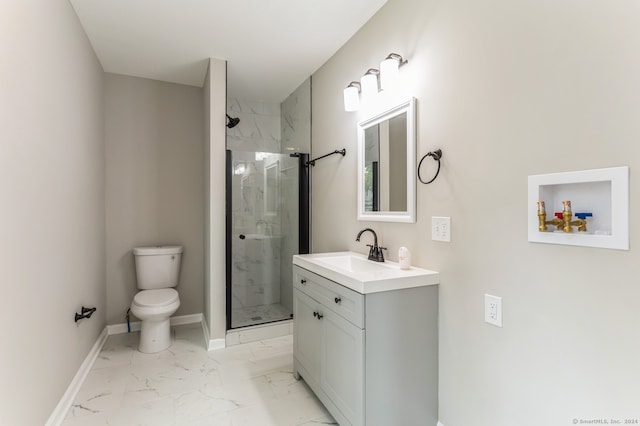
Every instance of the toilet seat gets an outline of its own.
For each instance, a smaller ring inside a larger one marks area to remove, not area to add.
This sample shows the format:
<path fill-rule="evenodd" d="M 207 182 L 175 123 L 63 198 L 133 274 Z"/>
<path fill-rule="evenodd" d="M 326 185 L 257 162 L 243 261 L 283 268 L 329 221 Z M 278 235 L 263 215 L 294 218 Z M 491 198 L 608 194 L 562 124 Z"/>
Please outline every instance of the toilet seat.
<path fill-rule="evenodd" d="M 133 303 L 138 306 L 143 307 L 161 307 L 170 305 L 179 300 L 179 294 L 175 289 L 171 288 L 164 289 L 144 290 L 137 293 L 134 297 Z"/>

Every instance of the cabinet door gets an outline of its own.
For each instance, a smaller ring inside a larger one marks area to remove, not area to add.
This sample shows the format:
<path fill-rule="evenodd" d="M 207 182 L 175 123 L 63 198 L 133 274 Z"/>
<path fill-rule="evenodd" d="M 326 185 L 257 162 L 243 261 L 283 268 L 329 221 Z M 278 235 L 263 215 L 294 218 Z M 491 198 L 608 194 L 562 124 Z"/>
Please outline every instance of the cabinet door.
<path fill-rule="evenodd" d="M 322 339 L 322 321 L 317 318 L 320 311 L 318 303 L 297 289 L 294 289 L 294 356 L 297 360 L 308 372 L 313 377 L 304 377 L 305 380 L 312 380 L 319 384 L 320 381 L 320 374 Z"/>
<path fill-rule="evenodd" d="M 364 401 L 363 402 L 364 384 L 363 378 L 364 374 L 364 331 L 328 309 L 322 319 L 324 326 L 324 341 L 321 385 L 323 389 L 352 425 L 362 425 L 363 421 Z"/>

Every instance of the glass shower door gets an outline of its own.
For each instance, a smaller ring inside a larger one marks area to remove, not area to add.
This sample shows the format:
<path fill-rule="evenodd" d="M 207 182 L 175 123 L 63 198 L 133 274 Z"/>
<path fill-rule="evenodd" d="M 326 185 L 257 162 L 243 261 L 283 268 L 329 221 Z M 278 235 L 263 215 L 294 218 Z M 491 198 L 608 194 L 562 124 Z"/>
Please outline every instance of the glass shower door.
<path fill-rule="evenodd" d="M 293 254 L 298 254 L 299 214 L 299 158 L 275 153 L 228 151 L 227 215 L 228 219 L 227 242 L 228 253 L 227 280 L 227 312 L 231 314 L 227 321 L 230 329 L 284 320 L 292 317 L 292 284 L 291 261 Z"/>

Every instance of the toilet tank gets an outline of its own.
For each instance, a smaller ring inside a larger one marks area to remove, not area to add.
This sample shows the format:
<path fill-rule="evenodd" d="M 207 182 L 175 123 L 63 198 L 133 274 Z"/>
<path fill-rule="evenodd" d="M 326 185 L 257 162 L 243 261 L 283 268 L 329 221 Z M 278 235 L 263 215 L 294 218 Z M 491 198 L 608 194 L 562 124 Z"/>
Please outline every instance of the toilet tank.
<path fill-rule="evenodd" d="M 135 261 L 136 271 L 137 287 L 142 290 L 174 287 L 178 286 L 181 257 L 183 250 L 183 246 L 157 246 L 153 247 L 138 247 L 133 249 Z"/>

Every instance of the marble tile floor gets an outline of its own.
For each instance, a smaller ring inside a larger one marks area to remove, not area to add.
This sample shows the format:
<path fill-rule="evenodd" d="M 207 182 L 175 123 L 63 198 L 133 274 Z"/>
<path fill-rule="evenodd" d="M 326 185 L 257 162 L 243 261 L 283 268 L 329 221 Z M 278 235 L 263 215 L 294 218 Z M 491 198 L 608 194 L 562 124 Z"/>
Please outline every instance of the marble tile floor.
<path fill-rule="evenodd" d="M 234 308 L 232 311 L 232 328 L 236 328 L 255 325 L 268 323 L 292 318 L 291 317 L 292 311 L 281 304 L 272 304 L 249 307 L 244 307 Z"/>
<path fill-rule="evenodd" d="M 292 335 L 234 346 L 211 352 L 206 352 L 200 323 L 172 327 L 173 343 L 169 349 L 157 354 L 142 354 L 136 350 L 139 333 L 133 333 L 109 336 L 99 356 L 81 388 L 62 426 L 118 426 L 123 425 L 188 426 L 285 426 L 338 425 L 302 380 L 296 381 L 292 373 Z"/>

